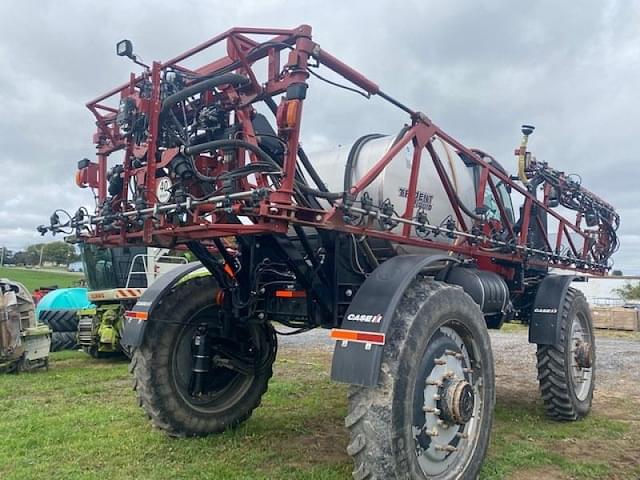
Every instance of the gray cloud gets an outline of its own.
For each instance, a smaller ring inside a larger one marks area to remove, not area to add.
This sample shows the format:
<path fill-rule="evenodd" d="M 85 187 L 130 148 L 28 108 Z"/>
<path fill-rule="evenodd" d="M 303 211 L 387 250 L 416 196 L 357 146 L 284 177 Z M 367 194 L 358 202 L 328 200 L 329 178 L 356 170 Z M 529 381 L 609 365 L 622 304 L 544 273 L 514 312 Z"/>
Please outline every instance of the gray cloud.
<path fill-rule="evenodd" d="M 622 214 L 622 248 L 615 258 L 618 268 L 640 274 L 640 215 L 637 188 L 638 167 L 636 141 L 640 120 L 640 9 L 632 2 L 612 1 L 556 2 L 549 0 L 528 3 L 500 1 L 471 2 L 383 1 L 322 2 L 273 0 L 222 2 L 114 1 L 110 2 L 7 0 L 0 5 L 3 28 L 0 32 L 0 170 L 0 243 L 16 249 L 39 239 L 33 227 L 46 221 L 54 207 L 71 209 L 91 202 L 90 193 L 76 188 L 72 179 L 77 159 L 92 155 L 93 118 L 84 106 L 87 100 L 126 80 L 132 65 L 114 55 L 115 41 L 131 37 L 144 60 L 166 59 L 234 25 L 289 27 L 308 22 L 322 46 L 378 82 L 385 91 L 427 113 L 438 124 L 468 145 L 491 151 L 507 168 L 515 169 L 513 150 L 519 140 L 519 125 L 528 121 L 538 126 L 531 143 L 536 155 L 562 170 L 580 173 L 584 184 L 614 204 Z M 370 102 L 313 80 L 304 117 L 303 141 L 308 148 L 348 142 L 369 131 L 395 132 L 407 118 L 375 97 Z"/>

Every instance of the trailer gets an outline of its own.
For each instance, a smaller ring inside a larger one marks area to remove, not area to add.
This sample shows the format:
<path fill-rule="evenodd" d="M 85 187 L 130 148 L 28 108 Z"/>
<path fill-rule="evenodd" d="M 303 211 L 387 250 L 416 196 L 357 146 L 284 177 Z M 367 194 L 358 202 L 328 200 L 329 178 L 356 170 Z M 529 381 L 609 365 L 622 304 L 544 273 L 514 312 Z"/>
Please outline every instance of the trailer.
<path fill-rule="evenodd" d="M 579 420 L 590 412 L 595 378 L 595 348 L 591 316 L 585 297 L 570 285 L 585 274 L 605 275 L 617 246 L 618 215 L 612 206 L 582 186 L 579 179 L 534 158 L 527 145 L 535 127 L 523 125 L 516 175 L 509 174 L 489 153 L 467 147 L 437 126 L 426 114 L 406 105 L 314 42 L 310 25 L 289 29 L 233 28 L 169 60 L 144 65 L 127 39 L 117 44 L 117 55 L 131 58 L 143 71 L 87 104 L 96 121 L 96 160 L 80 160 L 76 176 L 78 185 L 98 192 L 95 211 L 56 212 L 41 231 L 66 232 L 86 243 L 107 246 L 187 246 L 200 263 L 181 266 L 158 279 L 126 314 L 122 341 L 135 350 L 130 364 L 138 399 L 154 425 L 173 436 L 196 436 L 222 432 L 247 420 L 266 392 L 277 350 L 276 322 L 300 332 L 323 327 L 335 341 L 331 377 L 351 385 L 346 425 L 351 434 L 347 452 L 354 458 L 354 478 L 476 478 L 487 450 L 495 401 L 495 376 L 488 328 L 500 328 L 505 321 L 518 318 L 529 325 L 529 341 L 537 345 L 539 387 L 547 414 L 557 420 Z M 405 123 L 389 135 L 369 134 L 333 151 L 308 154 L 301 145 L 301 126 L 305 101 L 315 81 L 323 81 L 368 98 L 376 96 L 407 115 Z M 109 156 L 123 151 L 123 162 L 109 167 Z M 223 46 L 227 54 L 212 58 L 212 48 Z M 566 270 L 566 275 L 550 274 L 550 268 Z M 209 275 L 192 273 L 203 265 Z"/>

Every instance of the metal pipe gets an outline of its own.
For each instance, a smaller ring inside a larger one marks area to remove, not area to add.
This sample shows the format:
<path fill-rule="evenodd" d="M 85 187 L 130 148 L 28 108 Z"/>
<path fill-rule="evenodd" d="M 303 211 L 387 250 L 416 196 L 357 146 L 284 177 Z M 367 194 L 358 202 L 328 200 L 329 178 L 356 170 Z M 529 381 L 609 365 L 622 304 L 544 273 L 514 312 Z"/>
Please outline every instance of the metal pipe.
<path fill-rule="evenodd" d="M 524 253 L 535 253 L 544 255 L 553 260 L 560 260 L 572 263 L 582 263 L 589 266 L 601 268 L 603 265 L 578 258 L 565 256 L 542 250 L 518 245 L 513 245 L 481 235 L 476 235 L 453 229 L 420 223 L 416 221 L 392 215 L 384 214 L 380 212 L 371 210 L 366 210 L 352 206 L 344 206 L 343 208 L 348 211 L 361 214 L 394 221 L 395 222 L 406 224 L 416 227 L 424 228 L 433 232 L 453 234 L 454 235 L 479 241 L 490 243 L 496 246 L 502 246 L 515 249 Z"/>
<path fill-rule="evenodd" d="M 115 214 L 113 216 L 128 218 L 147 214 L 164 213 L 182 208 L 190 209 L 192 207 L 207 204 L 213 204 L 227 200 L 240 200 L 250 198 L 254 196 L 263 197 L 267 194 L 267 189 L 259 189 L 249 191 L 215 196 L 208 199 L 196 200 L 187 199 L 187 201 L 161 205 L 156 203 L 154 206 L 138 210 L 131 210 Z M 100 216 L 89 216 L 80 220 L 73 222 L 69 225 L 61 225 L 63 224 L 52 225 L 52 229 L 59 228 L 63 228 L 97 224 L 107 219 L 107 216 L 102 215 Z"/>

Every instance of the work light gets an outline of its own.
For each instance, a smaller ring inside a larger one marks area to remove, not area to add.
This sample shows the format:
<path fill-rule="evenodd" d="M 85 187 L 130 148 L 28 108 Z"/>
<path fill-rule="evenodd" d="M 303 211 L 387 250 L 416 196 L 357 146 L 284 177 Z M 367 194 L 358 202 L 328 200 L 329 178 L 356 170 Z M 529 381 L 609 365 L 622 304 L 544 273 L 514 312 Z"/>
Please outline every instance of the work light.
<path fill-rule="evenodd" d="M 116 46 L 116 51 L 118 56 L 125 56 L 131 58 L 133 57 L 133 49 L 132 42 L 129 40 L 125 39 L 118 42 Z"/>

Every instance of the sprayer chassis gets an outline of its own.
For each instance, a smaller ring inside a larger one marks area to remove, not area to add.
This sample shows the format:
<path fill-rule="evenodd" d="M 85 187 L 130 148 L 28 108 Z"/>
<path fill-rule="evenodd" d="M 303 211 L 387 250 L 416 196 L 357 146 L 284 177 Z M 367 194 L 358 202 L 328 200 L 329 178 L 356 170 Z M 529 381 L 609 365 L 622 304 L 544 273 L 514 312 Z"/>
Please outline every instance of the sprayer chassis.
<path fill-rule="evenodd" d="M 511 178 L 489 154 L 468 148 L 441 130 L 424 114 L 407 107 L 313 42 L 309 25 L 291 29 L 234 28 L 166 62 L 154 62 L 142 75 L 86 104 L 97 119 L 97 162 L 81 161 L 76 182 L 97 189 L 97 211 L 92 215 L 82 208 L 64 224 L 55 214 L 50 229 L 57 232 L 71 226 L 76 240 L 108 246 L 146 245 L 167 248 L 186 244 L 210 274 L 203 276 L 192 263 L 175 269 L 148 288 L 126 317 L 122 343 L 133 348 L 132 369 L 140 402 L 156 425 L 172 435 L 201 435 L 222 431 L 247 419 L 266 390 L 276 349 L 275 322 L 304 331 L 317 327 L 331 328 L 336 342 L 331 378 L 363 387 L 351 395 L 347 425 L 351 431 L 350 454 L 355 458 L 355 478 L 470 478 L 477 475 L 486 450 L 495 397 L 493 363 L 487 330 L 515 317 L 530 324 L 529 341 L 538 345 L 539 376 L 547 413 L 554 418 L 573 421 L 589 413 L 593 389 L 593 335 L 586 301 L 570 286 L 576 275 L 550 276 L 550 267 L 598 275 L 605 274 L 617 245 L 616 229 L 620 220 L 611 206 L 564 174 L 532 158 L 526 147 L 532 127 L 522 128 L 525 137 L 518 151 L 520 175 Z M 323 65 L 354 85 L 350 89 L 368 98 L 375 94 L 408 114 L 409 120 L 388 150 L 353 182 L 345 180 L 345 189 L 329 191 L 300 144 L 300 130 L 308 77 Z M 406 146 L 413 147 L 403 204 L 374 203 L 367 191 Z M 418 185 L 420 170 L 431 161 L 453 214 L 445 221 L 433 225 L 416 201 L 428 186 Z M 474 205 L 462 203 L 433 142 L 445 144 L 475 173 Z M 226 45 L 226 56 L 195 69 L 185 67 L 185 62 L 219 44 Z M 518 221 L 498 189 L 519 197 L 521 205 Z M 275 131 L 253 106 L 262 101 L 275 116 Z M 123 166 L 107 171 L 108 156 L 124 150 Z M 499 212 L 491 219 L 485 204 L 489 192 Z M 398 254 L 397 246 L 416 247 L 422 254 Z M 574 220 L 558 213 L 558 205 L 577 211 Z M 555 223 L 553 241 L 548 231 L 548 219 Z M 249 37 L 272 37 L 263 43 Z M 278 105 L 272 98 L 284 94 Z"/>

